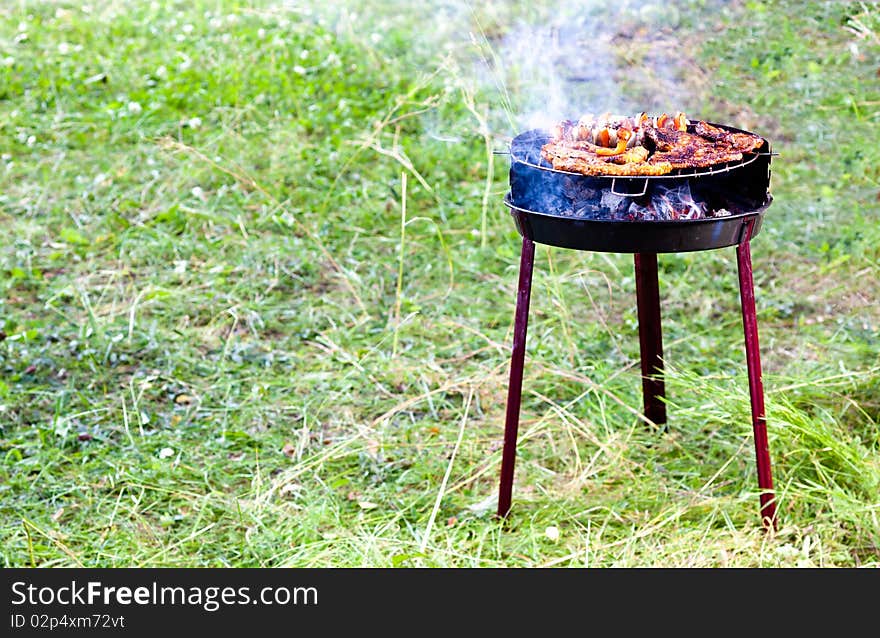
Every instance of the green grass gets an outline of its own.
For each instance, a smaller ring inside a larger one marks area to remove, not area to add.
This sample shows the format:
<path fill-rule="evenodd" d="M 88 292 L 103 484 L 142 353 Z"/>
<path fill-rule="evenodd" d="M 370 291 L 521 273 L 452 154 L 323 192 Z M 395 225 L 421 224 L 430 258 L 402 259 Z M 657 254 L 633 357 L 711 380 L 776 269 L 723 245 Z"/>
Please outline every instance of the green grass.
<path fill-rule="evenodd" d="M 639 420 L 638 342 L 631 257 L 538 247 L 513 514 L 506 529 L 492 519 L 505 405 L 519 238 L 502 204 L 508 159 L 490 154 L 517 132 L 512 116 L 528 103 L 528 89 L 502 73 L 504 95 L 476 61 L 500 47 L 517 20 L 539 20 L 559 3 L 515 9 L 505 2 L 411 6 L 370 0 L 296 10 L 272 2 L 92 2 L 87 13 L 79 3 L 23 0 L 0 7 L 0 331 L 0 553 L 6 566 L 880 566 L 880 226 L 878 222 L 880 99 L 880 10 L 861 3 L 681 3 L 674 16 L 624 10 L 610 53 L 632 73 L 628 101 L 657 100 L 651 63 L 658 55 L 674 60 L 666 86 L 686 111 L 758 131 L 773 141 L 773 204 L 752 247 L 780 530 L 767 537 L 760 527 L 733 249 L 660 257 L 671 433 L 659 437 Z"/>

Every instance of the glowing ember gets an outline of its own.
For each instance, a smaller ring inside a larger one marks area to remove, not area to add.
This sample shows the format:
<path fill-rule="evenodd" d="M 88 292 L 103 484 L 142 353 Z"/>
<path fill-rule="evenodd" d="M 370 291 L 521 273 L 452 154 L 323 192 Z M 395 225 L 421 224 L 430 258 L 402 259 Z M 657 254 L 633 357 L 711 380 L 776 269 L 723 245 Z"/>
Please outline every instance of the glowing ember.
<path fill-rule="evenodd" d="M 661 186 L 657 188 L 646 205 L 642 205 L 637 201 L 633 201 L 628 208 L 626 216 L 622 219 L 641 220 L 675 220 L 698 219 L 706 217 L 708 210 L 706 203 L 695 200 L 692 196 L 688 183 L 673 189 L 669 189 Z"/>

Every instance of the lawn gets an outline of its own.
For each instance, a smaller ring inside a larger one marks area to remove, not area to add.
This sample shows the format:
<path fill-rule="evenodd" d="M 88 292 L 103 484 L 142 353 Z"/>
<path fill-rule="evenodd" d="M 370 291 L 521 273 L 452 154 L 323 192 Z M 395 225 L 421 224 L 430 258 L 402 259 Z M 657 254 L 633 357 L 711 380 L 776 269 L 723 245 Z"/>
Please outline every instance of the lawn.
<path fill-rule="evenodd" d="M 880 565 L 880 147 L 880 9 L 873 4 L 829 2 L 487 2 L 129 1 L 21 0 L 0 5 L 0 400 L 0 553 L 4 566 L 747 567 Z M 661 435 L 642 421 L 632 256 L 537 247 L 513 510 L 506 526 L 493 518 L 501 451 L 520 239 L 502 201 L 507 188 L 508 140 L 543 117 L 578 116 L 585 104 L 612 111 L 677 111 L 759 132 L 773 143 L 772 203 L 752 247 L 770 443 L 779 511 L 778 532 L 761 528 L 734 249 L 660 256 L 660 264 L 670 432 Z M 568 67 L 547 62 L 558 33 Z"/>

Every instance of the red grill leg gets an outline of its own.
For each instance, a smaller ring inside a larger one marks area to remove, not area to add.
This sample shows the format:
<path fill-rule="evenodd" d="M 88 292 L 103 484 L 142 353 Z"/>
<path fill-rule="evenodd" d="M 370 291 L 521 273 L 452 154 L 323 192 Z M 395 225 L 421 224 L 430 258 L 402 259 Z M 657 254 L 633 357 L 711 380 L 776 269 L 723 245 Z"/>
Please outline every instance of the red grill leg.
<path fill-rule="evenodd" d="M 665 385 L 663 377 L 663 358 L 657 255 L 653 253 L 636 253 L 634 257 L 635 263 L 636 289 L 639 329 L 644 411 L 645 416 L 657 425 L 664 425 L 667 420 L 665 403 L 661 400 L 665 397 Z"/>
<path fill-rule="evenodd" d="M 522 247 L 516 308 L 513 347 L 511 361 L 507 405 L 497 516 L 504 518 L 508 515 L 511 507 L 513 481 L 520 410 L 523 372 L 530 297 L 534 259 L 534 242 L 524 237 Z"/>
<path fill-rule="evenodd" d="M 763 526 L 767 529 L 777 527 L 776 514 L 766 422 L 755 301 L 749 238 L 737 245 L 737 257 L 749 385 L 759 487 L 761 491 L 760 498 L 760 509 Z M 750 224 L 747 232 L 750 238 L 752 228 Z"/>

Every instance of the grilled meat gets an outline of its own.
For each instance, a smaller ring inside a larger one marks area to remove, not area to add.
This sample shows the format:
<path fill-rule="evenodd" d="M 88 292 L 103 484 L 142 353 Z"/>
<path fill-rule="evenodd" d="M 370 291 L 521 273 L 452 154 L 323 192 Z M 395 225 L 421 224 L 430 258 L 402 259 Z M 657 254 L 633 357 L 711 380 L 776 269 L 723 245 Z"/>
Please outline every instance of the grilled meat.
<path fill-rule="evenodd" d="M 675 169 L 696 169 L 742 160 L 743 154 L 754 152 L 765 142 L 761 137 L 747 133 L 734 133 L 701 121 L 689 121 L 682 112 L 673 117 L 663 114 L 652 118 L 643 112 L 632 118 L 607 114 L 601 116 L 585 115 L 577 121 L 567 120 L 559 123 L 551 133 L 551 140 L 542 149 L 542 157 L 552 165 L 554 169 L 593 175 L 626 176 L 649 176 L 666 174 Z"/>
<path fill-rule="evenodd" d="M 715 165 L 742 160 L 742 154 L 728 150 L 711 148 L 713 147 L 687 147 L 675 148 L 668 151 L 660 151 L 653 154 L 648 162 L 652 164 L 657 163 L 669 163 L 672 169 L 682 169 L 703 168 Z"/>
<path fill-rule="evenodd" d="M 763 139 L 758 136 L 746 133 L 734 133 L 711 125 L 702 121 L 698 121 L 695 125 L 695 132 L 700 136 L 715 143 L 717 145 L 723 145 L 728 146 L 739 152 L 745 153 L 754 151 L 763 144 Z"/>
<path fill-rule="evenodd" d="M 677 149 L 695 149 L 706 144 L 706 140 L 697 135 L 671 128 L 650 128 L 646 130 L 646 137 L 653 142 L 657 151 L 671 151 Z"/>
<path fill-rule="evenodd" d="M 647 150 L 640 146 L 641 151 L 636 149 L 617 156 L 601 157 L 588 150 L 580 150 L 568 144 L 562 143 L 557 144 L 549 143 L 542 148 L 542 157 L 551 164 L 554 169 L 594 176 L 653 176 L 667 174 L 672 170 L 672 166 L 667 162 L 646 163 L 643 158 L 647 158 Z"/>
<path fill-rule="evenodd" d="M 649 129 L 646 133 L 647 138 L 655 143 L 656 151 L 651 158 L 650 162 L 669 162 L 673 169 L 702 168 L 727 162 L 738 161 L 742 159 L 742 153 L 737 151 L 731 146 L 715 142 L 710 142 L 700 135 L 671 129 Z"/>

